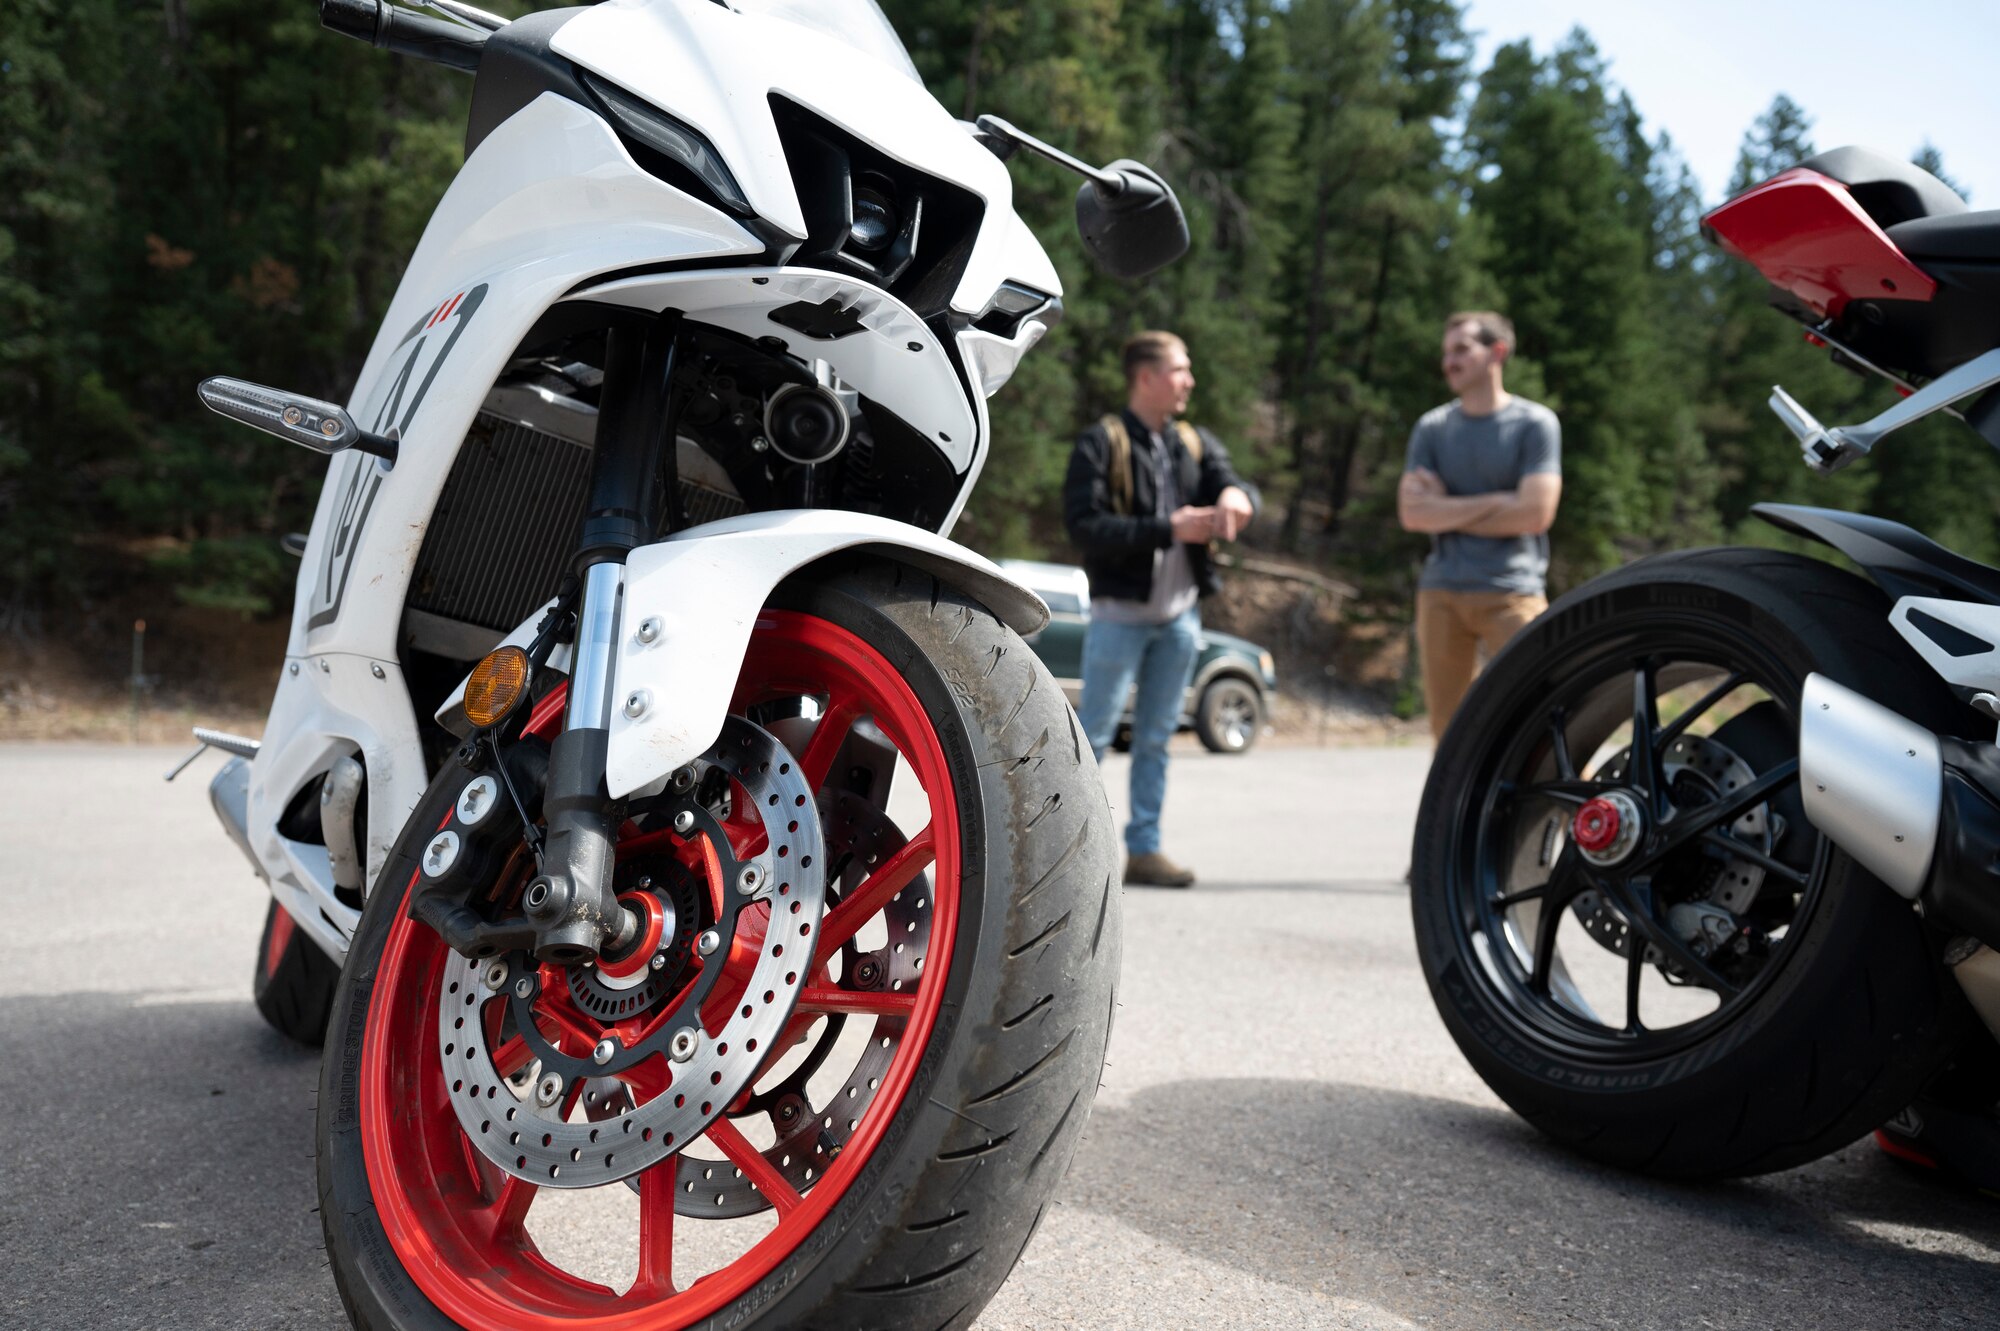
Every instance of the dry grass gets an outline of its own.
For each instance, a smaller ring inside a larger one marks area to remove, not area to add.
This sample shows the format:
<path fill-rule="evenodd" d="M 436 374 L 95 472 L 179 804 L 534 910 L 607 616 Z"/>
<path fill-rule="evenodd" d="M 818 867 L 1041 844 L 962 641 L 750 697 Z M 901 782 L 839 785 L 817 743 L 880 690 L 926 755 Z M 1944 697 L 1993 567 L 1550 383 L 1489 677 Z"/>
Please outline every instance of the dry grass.
<path fill-rule="evenodd" d="M 0 639 L 0 741 L 181 742 L 195 723 L 258 736 L 283 658 L 287 625 L 284 620 L 251 621 L 225 612 L 136 604 L 108 604 L 77 612 L 37 640 Z M 1395 616 L 1374 617 L 1307 585 L 1239 570 L 1229 572 L 1223 593 L 1203 603 L 1206 624 L 1266 646 L 1277 660 L 1280 700 L 1264 743 L 1309 746 L 1425 742 L 1429 731 L 1422 720 L 1399 720 L 1390 709 L 1409 668 L 1407 627 Z M 134 709 L 129 682 L 131 626 L 138 614 L 147 617 L 146 670 L 153 679 Z"/>
<path fill-rule="evenodd" d="M 77 619 L 62 631 L 34 639 L 0 639 L 0 741 L 181 742 L 196 723 L 257 737 L 282 663 L 287 626 L 281 621 L 255 622 L 215 612 L 175 608 L 151 616 L 146 637 L 146 680 L 135 705 L 130 680 L 132 619 L 109 612 Z"/>

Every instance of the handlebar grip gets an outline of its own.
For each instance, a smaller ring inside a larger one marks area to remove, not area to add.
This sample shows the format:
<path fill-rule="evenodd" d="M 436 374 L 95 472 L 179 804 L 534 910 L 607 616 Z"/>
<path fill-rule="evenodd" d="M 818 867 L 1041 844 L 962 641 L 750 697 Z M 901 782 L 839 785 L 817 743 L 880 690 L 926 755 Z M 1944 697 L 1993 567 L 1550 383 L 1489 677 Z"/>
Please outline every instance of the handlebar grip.
<path fill-rule="evenodd" d="M 377 31 L 380 25 L 381 8 L 377 0 L 319 0 L 320 21 L 324 28 L 373 45 L 377 44 Z"/>
<path fill-rule="evenodd" d="M 318 0 L 322 27 L 384 49 L 467 71 L 477 71 L 487 34 L 447 21 L 414 14 L 384 0 Z"/>

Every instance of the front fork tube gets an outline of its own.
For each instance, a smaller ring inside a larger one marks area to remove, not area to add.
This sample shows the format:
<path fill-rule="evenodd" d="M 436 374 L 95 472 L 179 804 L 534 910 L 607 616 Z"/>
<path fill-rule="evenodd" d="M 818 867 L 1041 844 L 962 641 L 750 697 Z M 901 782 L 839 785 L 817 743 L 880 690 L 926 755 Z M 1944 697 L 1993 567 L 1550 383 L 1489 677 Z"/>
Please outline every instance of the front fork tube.
<path fill-rule="evenodd" d="M 531 883 L 522 901 L 537 929 L 537 958 L 564 966 L 595 958 L 602 951 L 630 941 L 638 922 L 614 897 L 615 837 L 623 815 L 619 803 L 610 799 L 605 780 L 615 654 L 621 619 L 624 564 L 606 561 L 587 569 L 580 607 L 565 728 L 552 743 L 545 809 L 548 829 L 541 876 Z"/>
<path fill-rule="evenodd" d="M 663 466 L 669 468 L 675 434 L 670 388 L 676 356 L 678 317 L 669 314 L 647 325 L 614 328 L 607 338 L 605 375 L 581 553 L 583 583 L 565 727 L 551 746 L 545 809 L 547 837 L 541 872 L 525 892 L 522 903 L 537 931 L 536 956 L 542 961 L 569 966 L 630 945 L 638 930 L 639 918 L 617 902 L 614 883 L 616 835 L 625 818 L 624 802 L 610 798 L 605 777 L 617 650 L 622 631 L 625 557 L 634 546 L 653 539 L 659 527 L 657 496 Z"/>

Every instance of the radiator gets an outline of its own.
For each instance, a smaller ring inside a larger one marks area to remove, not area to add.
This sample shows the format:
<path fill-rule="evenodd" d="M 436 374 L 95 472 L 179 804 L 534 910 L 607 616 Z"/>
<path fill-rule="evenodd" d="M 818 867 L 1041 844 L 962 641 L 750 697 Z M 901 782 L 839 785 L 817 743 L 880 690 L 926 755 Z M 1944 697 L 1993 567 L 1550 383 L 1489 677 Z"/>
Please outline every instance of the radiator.
<path fill-rule="evenodd" d="M 467 435 L 434 511 L 405 602 L 411 619 L 432 626 L 422 637 L 437 639 L 438 621 L 504 634 L 526 619 L 558 590 L 576 550 L 585 502 L 595 411 L 527 389 L 497 389 Z M 679 501 L 694 524 L 742 513 L 742 500 L 718 489 L 682 480 Z M 473 633 L 456 639 L 470 644 L 490 636 Z M 477 655 L 460 648 L 444 655 Z"/>

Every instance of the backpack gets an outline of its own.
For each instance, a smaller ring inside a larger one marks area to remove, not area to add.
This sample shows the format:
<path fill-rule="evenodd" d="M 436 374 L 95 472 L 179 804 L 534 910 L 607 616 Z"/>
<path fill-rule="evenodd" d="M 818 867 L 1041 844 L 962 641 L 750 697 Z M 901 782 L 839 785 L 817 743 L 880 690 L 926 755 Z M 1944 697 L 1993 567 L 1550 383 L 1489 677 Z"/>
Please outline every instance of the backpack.
<path fill-rule="evenodd" d="M 1121 415 L 1109 414 L 1101 418 L 1100 425 L 1108 437 L 1110 449 L 1107 471 L 1111 494 L 1111 508 L 1114 513 L 1125 515 L 1132 512 L 1133 489 L 1131 440 Z M 1175 421 L 1174 426 L 1183 446 L 1198 465 L 1204 452 L 1200 432 L 1184 421 Z"/>

